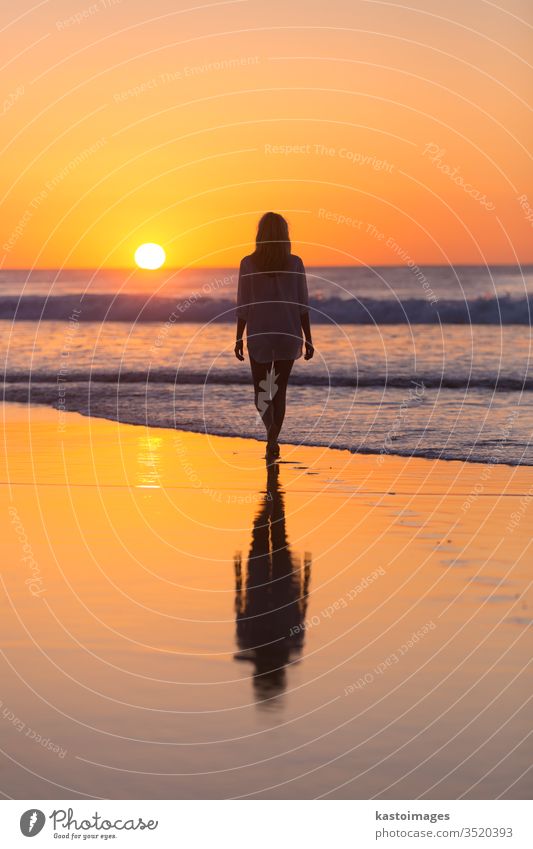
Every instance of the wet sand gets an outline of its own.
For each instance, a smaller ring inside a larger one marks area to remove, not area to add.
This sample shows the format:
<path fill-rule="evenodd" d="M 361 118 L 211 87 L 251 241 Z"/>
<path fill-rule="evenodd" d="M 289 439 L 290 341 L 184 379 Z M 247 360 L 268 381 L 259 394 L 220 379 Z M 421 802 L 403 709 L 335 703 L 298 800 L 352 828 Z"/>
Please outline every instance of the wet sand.
<path fill-rule="evenodd" d="M 0 494 L 4 552 L 1 631 L 1 791 L 12 798 L 530 798 L 532 789 L 530 726 L 532 597 L 530 588 L 533 469 L 352 454 L 329 449 L 283 445 L 283 462 L 267 475 L 260 442 L 127 425 L 11 403 L 4 406 L 4 438 Z"/>

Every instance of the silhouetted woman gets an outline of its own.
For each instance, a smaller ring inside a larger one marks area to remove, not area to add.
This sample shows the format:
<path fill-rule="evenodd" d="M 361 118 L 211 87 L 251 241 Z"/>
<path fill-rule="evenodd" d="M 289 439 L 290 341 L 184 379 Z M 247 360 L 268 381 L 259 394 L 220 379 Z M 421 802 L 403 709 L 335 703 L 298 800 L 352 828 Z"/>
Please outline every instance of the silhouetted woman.
<path fill-rule="evenodd" d="M 306 276 L 302 260 L 292 253 L 287 222 L 281 215 L 269 211 L 259 220 L 255 252 L 243 258 L 240 265 L 237 302 L 237 324 L 235 354 L 240 361 L 244 360 L 243 347 L 243 334 L 246 326 L 247 344 L 254 386 L 256 407 L 265 425 L 267 436 L 267 459 L 272 460 L 279 457 L 278 439 L 285 415 L 287 385 L 294 361 L 302 356 L 302 330 L 305 337 L 305 360 L 311 359 L 314 353 L 311 336 Z"/>

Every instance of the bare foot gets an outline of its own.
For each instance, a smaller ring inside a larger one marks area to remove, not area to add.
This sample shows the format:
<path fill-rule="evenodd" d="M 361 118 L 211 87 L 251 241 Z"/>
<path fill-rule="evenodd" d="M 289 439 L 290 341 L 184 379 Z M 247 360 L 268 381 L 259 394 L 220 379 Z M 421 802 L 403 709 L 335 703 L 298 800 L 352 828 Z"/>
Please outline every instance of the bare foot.
<path fill-rule="evenodd" d="M 267 459 L 275 459 L 279 458 L 280 454 L 280 450 L 278 442 L 267 443 L 266 455 Z"/>

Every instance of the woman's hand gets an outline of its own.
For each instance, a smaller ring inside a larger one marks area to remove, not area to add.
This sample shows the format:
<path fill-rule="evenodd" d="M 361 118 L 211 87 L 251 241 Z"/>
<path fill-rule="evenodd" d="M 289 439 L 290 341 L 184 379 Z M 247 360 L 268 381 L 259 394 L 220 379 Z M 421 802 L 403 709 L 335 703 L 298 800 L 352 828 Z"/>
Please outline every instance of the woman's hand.
<path fill-rule="evenodd" d="M 309 313 L 306 309 L 301 315 L 301 325 L 305 342 L 305 350 L 304 359 L 308 360 L 312 359 L 314 352 L 311 336 L 311 330 Z"/>
<path fill-rule="evenodd" d="M 244 359 L 243 346 L 243 338 L 244 332 L 246 325 L 246 320 L 238 317 L 237 319 L 236 336 L 236 343 L 234 348 L 234 352 L 237 359 L 241 361 L 245 360 Z"/>

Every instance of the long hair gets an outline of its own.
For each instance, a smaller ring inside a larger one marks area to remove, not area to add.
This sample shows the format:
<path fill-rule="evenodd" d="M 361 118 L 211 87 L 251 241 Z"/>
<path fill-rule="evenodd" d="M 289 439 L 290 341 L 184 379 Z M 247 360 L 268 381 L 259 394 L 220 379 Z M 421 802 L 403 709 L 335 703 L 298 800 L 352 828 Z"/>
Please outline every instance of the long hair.
<path fill-rule="evenodd" d="M 256 239 L 256 249 L 252 256 L 258 271 L 271 274 L 287 269 L 291 252 L 288 223 L 281 215 L 273 212 L 267 212 L 259 220 Z"/>

